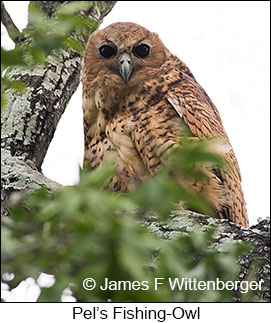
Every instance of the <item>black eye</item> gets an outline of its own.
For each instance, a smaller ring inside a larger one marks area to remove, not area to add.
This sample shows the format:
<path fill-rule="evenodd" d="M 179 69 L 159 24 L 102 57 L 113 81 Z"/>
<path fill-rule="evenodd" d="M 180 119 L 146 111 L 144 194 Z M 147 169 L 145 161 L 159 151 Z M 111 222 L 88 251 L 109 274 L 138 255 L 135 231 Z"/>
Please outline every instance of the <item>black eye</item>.
<path fill-rule="evenodd" d="M 115 47 L 108 45 L 104 45 L 99 48 L 100 55 L 105 58 L 109 58 L 115 55 L 116 55 L 117 51 Z"/>
<path fill-rule="evenodd" d="M 141 44 L 139 45 L 134 47 L 133 50 L 133 54 L 139 58 L 145 58 L 149 55 L 150 47 L 146 44 Z"/>

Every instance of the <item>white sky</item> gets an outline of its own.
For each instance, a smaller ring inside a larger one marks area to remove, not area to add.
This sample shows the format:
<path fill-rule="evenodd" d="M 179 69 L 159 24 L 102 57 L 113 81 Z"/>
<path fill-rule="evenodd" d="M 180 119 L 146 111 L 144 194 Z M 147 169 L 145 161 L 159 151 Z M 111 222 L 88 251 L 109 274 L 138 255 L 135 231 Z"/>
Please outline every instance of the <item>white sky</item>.
<path fill-rule="evenodd" d="M 164 43 L 171 51 L 186 63 L 198 81 L 206 91 L 219 110 L 225 127 L 238 159 L 241 171 L 250 224 L 255 224 L 258 218 L 269 216 L 270 195 L 269 191 L 270 143 L 270 107 L 269 91 L 270 81 L 269 77 L 270 41 L 270 3 L 266 1 L 232 1 L 228 2 L 210 1 L 162 1 L 158 2 L 140 1 L 122 1 L 117 3 L 109 15 L 105 18 L 101 28 L 118 21 L 131 21 L 142 25 L 152 31 L 157 32 Z M 81 85 L 70 101 L 69 105 L 60 121 L 53 140 L 50 146 L 42 168 L 46 176 L 64 185 L 71 185 L 77 182 L 79 174 L 78 168 L 83 158 L 83 129 L 82 124 Z M 27 16 L 27 1 L 4 1 L 6 7 L 19 29 L 25 27 Z M 3 27 L 2 41 L 4 46 L 12 49 L 12 42 L 9 43 Z"/>

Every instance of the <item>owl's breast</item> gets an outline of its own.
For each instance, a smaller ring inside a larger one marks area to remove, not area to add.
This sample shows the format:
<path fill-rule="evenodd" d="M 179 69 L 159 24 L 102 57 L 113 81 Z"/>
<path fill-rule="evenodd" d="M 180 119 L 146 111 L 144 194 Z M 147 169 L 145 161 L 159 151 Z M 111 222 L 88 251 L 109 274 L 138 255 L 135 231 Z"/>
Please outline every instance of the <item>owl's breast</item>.
<path fill-rule="evenodd" d="M 176 143 L 175 119 L 179 117 L 164 97 L 164 87 L 160 85 L 152 86 L 148 82 L 143 85 L 137 87 L 137 89 L 127 93 L 124 91 L 111 91 L 110 95 L 106 95 L 105 89 L 96 92 L 94 99 L 98 113 L 94 126 L 92 127 L 93 135 L 89 143 L 86 148 L 85 156 L 91 168 L 95 169 L 105 160 L 110 156 L 114 155 L 117 165 L 116 174 L 118 181 L 114 183 L 115 188 L 123 188 L 128 189 L 133 188 L 141 181 L 157 172 L 161 165 L 161 156 L 164 151 Z"/>

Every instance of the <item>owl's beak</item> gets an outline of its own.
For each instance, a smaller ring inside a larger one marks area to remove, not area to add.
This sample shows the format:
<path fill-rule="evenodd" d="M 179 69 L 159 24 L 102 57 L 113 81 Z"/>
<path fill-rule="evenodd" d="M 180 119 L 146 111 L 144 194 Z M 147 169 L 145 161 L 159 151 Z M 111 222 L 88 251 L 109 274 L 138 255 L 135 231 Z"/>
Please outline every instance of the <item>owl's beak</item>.
<path fill-rule="evenodd" d="M 125 83 L 126 84 L 127 84 L 132 73 L 133 69 L 131 60 L 130 56 L 126 53 L 123 53 L 119 58 L 119 63 L 120 65 L 119 70 L 120 74 L 123 79 Z"/>

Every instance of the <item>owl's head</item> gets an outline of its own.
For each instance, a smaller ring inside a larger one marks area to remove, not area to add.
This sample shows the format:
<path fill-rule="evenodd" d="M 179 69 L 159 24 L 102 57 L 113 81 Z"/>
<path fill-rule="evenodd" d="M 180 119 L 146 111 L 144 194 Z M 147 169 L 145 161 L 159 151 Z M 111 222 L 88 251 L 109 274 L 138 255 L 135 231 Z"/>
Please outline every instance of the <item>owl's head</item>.
<path fill-rule="evenodd" d="M 121 87 L 126 86 L 132 86 L 151 76 L 165 62 L 168 52 L 157 34 L 149 31 L 145 28 L 135 23 L 130 23 L 125 22 L 121 23 L 114 23 L 103 29 L 95 32 L 89 38 L 84 55 L 83 74 L 87 81 L 92 81 L 98 77 L 99 80 L 107 79 L 107 85 L 109 80 L 115 86 Z"/>

